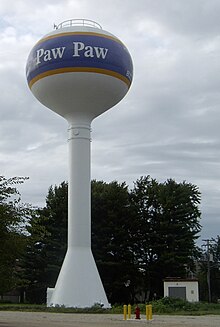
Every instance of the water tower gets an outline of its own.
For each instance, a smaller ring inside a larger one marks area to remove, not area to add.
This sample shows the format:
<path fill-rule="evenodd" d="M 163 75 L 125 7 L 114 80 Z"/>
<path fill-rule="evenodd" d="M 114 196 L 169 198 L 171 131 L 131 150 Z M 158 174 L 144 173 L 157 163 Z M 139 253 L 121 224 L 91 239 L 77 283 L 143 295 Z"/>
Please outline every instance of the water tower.
<path fill-rule="evenodd" d="M 51 297 L 47 305 L 64 305 L 68 307 L 90 307 L 97 303 L 101 303 L 106 307 L 110 307 L 91 251 L 91 215 L 90 144 L 90 133 L 92 120 L 118 103 L 126 94 L 132 82 L 133 67 L 130 55 L 124 44 L 112 34 L 102 29 L 100 25 L 92 21 L 83 19 L 81 20 L 69 20 L 61 23 L 51 32 L 38 41 L 31 51 L 27 62 L 26 73 L 29 86 L 34 96 L 44 105 L 66 119 L 69 125 L 68 132 L 69 162 L 68 193 L 68 248 L 59 276 L 54 289 L 50 290 Z"/>

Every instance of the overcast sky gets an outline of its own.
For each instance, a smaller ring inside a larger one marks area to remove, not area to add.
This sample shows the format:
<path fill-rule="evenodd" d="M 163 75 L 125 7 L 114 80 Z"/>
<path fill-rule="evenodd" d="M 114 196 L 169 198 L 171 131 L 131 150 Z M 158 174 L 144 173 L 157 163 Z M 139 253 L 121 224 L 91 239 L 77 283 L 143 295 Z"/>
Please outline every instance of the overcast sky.
<path fill-rule="evenodd" d="M 43 206 L 50 185 L 58 185 L 67 178 L 67 124 L 65 120 L 37 102 L 29 90 L 26 82 L 25 69 L 27 57 L 34 44 L 43 36 L 53 30 L 53 25 L 68 19 L 85 18 L 97 21 L 103 28 L 116 36 L 124 42 L 132 55 L 134 66 L 134 79 L 130 91 L 119 104 L 92 122 L 92 178 L 109 182 L 113 180 L 124 181 L 132 188 L 134 183 L 140 176 L 148 175 L 162 182 L 169 178 L 173 178 L 178 182 L 186 181 L 197 185 L 202 193 L 201 211 L 203 228 L 201 238 L 215 238 L 220 232 L 220 62 L 220 0 L 110 0 L 37 0 L 1 0 L 0 8 L 0 174 L 6 177 L 19 176 L 30 176 L 29 180 L 20 188 L 23 201 L 36 205 Z"/>

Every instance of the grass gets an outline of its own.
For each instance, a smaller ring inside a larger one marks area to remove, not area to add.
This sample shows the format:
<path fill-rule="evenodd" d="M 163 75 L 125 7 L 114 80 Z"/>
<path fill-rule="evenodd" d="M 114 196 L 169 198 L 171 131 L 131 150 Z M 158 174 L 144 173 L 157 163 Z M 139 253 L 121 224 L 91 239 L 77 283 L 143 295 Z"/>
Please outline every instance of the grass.
<path fill-rule="evenodd" d="M 167 297 L 151 303 L 153 308 L 153 312 L 159 314 L 163 314 L 184 315 L 198 315 L 213 314 L 220 315 L 220 304 L 215 303 L 199 302 L 193 303 L 180 299 L 175 299 Z"/>
<path fill-rule="evenodd" d="M 0 311 L 16 311 L 37 312 L 44 312 L 65 313 L 108 313 L 108 312 L 113 309 L 105 309 L 95 305 L 93 307 L 89 308 L 67 308 L 64 306 L 48 307 L 44 304 L 40 305 L 32 304 L 14 304 L 0 303 Z"/>
<path fill-rule="evenodd" d="M 181 315 L 207 315 L 209 314 L 220 315 L 220 304 L 214 303 L 209 304 L 204 302 L 192 303 L 180 299 L 164 298 L 159 300 L 151 302 L 153 310 L 153 314 L 158 314 Z M 112 306 L 111 310 L 102 308 L 97 304 L 90 308 L 66 308 L 63 306 L 49 307 L 49 308 L 45 305 L 23 304 L 14 304 L 0 303 L 0 311 L 18 311 L 41 312 L 66 313 L 100 313 L 119 314 L 123 314 L 123 305 Z M 145 304 L 140 304 L 141 314 L 145 314 L 146 306 Z M 132 305 L 132 314 L 134 314 L 136 305 Z"/>

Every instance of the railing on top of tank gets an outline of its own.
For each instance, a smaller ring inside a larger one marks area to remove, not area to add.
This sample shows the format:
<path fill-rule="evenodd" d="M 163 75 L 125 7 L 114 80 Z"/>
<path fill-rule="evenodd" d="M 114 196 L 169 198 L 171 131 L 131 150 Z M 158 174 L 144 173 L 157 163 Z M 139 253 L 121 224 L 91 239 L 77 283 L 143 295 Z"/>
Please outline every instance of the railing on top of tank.
<path fill-rule="evenodd" d="M 64 27 L 79 26 L 84 26 L 96 28 L 102 29 L 101 25 L 94 21 L 86 19 L 72 19 L 64 21 L 57 25 L 54 24 L 54 28 L 57 29 L 66 28 Z"/>

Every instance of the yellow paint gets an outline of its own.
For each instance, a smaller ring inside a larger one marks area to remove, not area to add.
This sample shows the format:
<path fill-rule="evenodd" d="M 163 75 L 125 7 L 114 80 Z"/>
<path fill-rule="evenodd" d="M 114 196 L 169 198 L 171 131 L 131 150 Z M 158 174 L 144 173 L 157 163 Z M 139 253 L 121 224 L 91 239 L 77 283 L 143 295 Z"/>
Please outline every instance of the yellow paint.
<path fill-rule="evenodd" d="M 127 305 L 124 305 L 123 308 L 124 320 L 127 320 Z"/>
<path fill-rule="evenodd" d="M 120 40 L 113 36 L 100 33 L 90 32 L 77 31 L 73 32 L 70 32 L 58 33 L 47 36 L 43 38 L 36 43 L 36 45 L 43 42 L 48 40 L 65 36 L 78 35 L 95 36 L 104 38 L 109 39 L 110 39 L 123 45 L 124 47 L 124 45 Z"/>
<path fill-rule="evenodd" d="M 148 320 L 152 320 L 152 305 L 146 305 L 146 319 Z"/>
<path fill-rule="evenodd" d="M 30 79 L 29 85 L 30 89 L 32 87 L 34 83 L 43 78 L 46 77 L 57 74 L 67 73 L 76 72 L 80 72 L 95 73 L 107 75 L 117 78 L 121 80 L 126 83 L 128 87 L 130 87 L 131 81 L 127 78 L 120 74 L 113 71 L 108 70 L 104 69 L 89 67 L 66 67 L 64 68 L 60 68 L 52 70 L 47 71 L 38 75 L 31 80 Z"/>
<path fill-rule="evenodd" d="M 129 303 L 128 308 L 128 319 L 131 319 L 131 305 Z"/>

